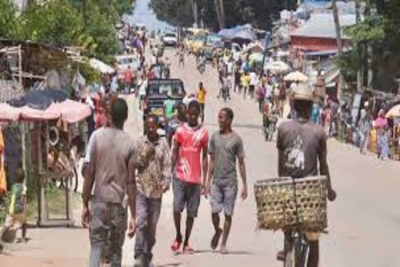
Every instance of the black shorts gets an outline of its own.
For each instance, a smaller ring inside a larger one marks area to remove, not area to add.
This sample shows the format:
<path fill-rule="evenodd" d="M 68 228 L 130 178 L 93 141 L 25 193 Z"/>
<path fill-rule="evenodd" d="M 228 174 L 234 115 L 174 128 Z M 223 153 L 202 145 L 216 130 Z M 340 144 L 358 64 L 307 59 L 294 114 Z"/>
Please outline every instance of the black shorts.
<path fill-rule="evenodd" d="M 190 183 L 183 181 L 178 178 L 174 178 L 173 181 L 174 208 L 174 212 L 178 212 L 180 213 L 184 211 L 185 205 L 187 210 L 187 216 L 195 218 L 197 216 L 201 198 L 201 184 L 196 184 Z"/>

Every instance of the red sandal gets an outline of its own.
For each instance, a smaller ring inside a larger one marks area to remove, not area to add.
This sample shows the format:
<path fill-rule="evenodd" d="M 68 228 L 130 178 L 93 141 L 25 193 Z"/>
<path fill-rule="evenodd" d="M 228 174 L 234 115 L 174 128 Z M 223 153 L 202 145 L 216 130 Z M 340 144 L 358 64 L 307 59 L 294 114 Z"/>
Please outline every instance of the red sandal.
<path fill-rule="evenodd" d="M 172 245 L 171 246 L 171 250 L 176 253 L 177 252 L 178 252 L 182 243 L 182 242 L 179 241 L 175 239 Z"/>

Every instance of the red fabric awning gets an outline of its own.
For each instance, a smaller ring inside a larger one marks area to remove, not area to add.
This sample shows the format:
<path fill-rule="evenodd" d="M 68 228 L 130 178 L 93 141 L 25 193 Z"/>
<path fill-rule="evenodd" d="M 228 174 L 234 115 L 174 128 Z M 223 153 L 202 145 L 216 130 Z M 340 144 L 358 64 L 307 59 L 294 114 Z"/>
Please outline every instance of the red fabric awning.
<path fill-rule="evenodd" d="M 89 106 L 85 104 L 75 101 L 68 99 L 64 101 L 59 103 L 53 103 L 45 110 L 41 110 L 35 109 L 25 106 L 19 108 L 13 107 L 6 103 L 0 103 L 0 121 L 15 121 L 19 120 L 36 121 L 44 121 L 61 119 L 68 123 L 75 123 L 80 121 L 86 118 L 91 114 L 91 110 Z"/>
<path fill-rule="evenodd" d="M 20 118 L 24 120 L 42 121 L 53 120 L 57 119 L 61 116 L 60 112 L 55 109 L 54 108 L 55 103 L 53 103 L 45 110 L 40 110 L 31 108 L 27 106 L 22 107 L 21 110 L 20 114 Z"/>
<path fill-rule="evenodd" d="M 13 107 L 6 103 L 0 103 L 0 121 L 15 121 L 19 119 L 20 113 L 20 109 L 18 108 Z"/>
<path fill-rule="evenodd" d="M 54 104 L 54 106 L 61 114 L 61 119 L 66 122 L 69 123 L 75 123 L 80 121 L 91 115 L 91 109 L 89 105 L 85 104 L 75 101 L 68 99 L 64 101 L 59 103 Z"/>

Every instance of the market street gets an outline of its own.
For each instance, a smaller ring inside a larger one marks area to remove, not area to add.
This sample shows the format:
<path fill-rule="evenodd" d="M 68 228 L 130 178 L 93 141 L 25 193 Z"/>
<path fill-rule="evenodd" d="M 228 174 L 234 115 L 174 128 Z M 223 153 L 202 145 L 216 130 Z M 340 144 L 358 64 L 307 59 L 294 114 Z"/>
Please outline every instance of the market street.
<path fill-rule="evenodd" d="M 187 92 L 194 92 L 198 83 L 202 80 L 208 92 L 206 103 L 206 125 L 210 132 L 217 129 L 217 111 L 227 105 L 235 111 L 234 128 L 242 137 L 244 141 L 250 193 L 246 202 L 238 200 L 229 243 L 230 255 L 223 256 L 210 251 L 209 244 L 213 233 L 209 203 L 203 198 L 198 218 L 195 222 L 192 245 L 198 252 L 193 255 L 183 255 L 173 256 L 169 249 L 174 237 L 172 210 L 172 193 L 168 193 L 163 200 L 163 208 L 158 230 L 158 238 L 154 253 L 156 266 L 189 266 L 193 267 L 216 266 L 240 267 L 245 266 L 283 266 L 275 258 L 276 252 L 282 248 L 282 233 L 256 231 L 256 209 L 252 187 L 256 180 L 276 177 L 277 156 L 275 142 L 269 143 L 265 142 L 260 128 L 261 118 L 254 100 L 245 99 L 232 92 L 233 99 L 226 103 L 216 98 L 219 88 L 217 73 L 209 67 L 202 76 L 195 69 L 194 57 L 186 58 L 185 68 L 179 69 L 173 52 L 166 51 L 172 63 L 171 75 L 183 79 Z M 395 238 L 400 236 L 400 212 L 398 205 L 400 199 L 398 191 L 400 187 L 400 165 L 394 161 L 380 161 L 374 156 L 361 156 L 356 148 L 331 140 L 329 144 L 328 156 L 333 184 L 338 194 L 337 201 L 329 205 L 328 213 L 329 221 L 329 234 L 321 237 L 321 267 L 343 267 L 352 266 L 375 267 L 393 267 L 400 266 L 400 246 Z M 12 245 L 10 253 L 6 255 L 0 255 L 1 266 L 87 266 L 90 248 L 87 230 L 58 228 L 38 229 L 29 229 L 28 234 L 31 239 L 29 243 Z M 127 97 L 131 108 L 126 130 L 134 136 L 141 134 L 141 116 L 137 109 L 137 104 L 132 97 Z M 133 240 L 126 240 L 124 248 L 124 266 L 133 266 Z M 76 211 L 76 226 L 80 223 L 80 206 Z"/>

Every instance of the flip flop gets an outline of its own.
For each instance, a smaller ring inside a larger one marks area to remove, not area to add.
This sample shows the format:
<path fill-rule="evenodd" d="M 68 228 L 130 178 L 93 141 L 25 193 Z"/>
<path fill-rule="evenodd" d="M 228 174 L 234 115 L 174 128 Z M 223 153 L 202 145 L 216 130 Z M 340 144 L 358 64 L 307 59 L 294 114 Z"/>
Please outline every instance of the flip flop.
<path fill-rule="evenodd" d="M 176 253 L 177 252 L 179 251 L 180 247 L 182 242 L 177 241 L 179 240 L 174 240 L 173 244 L 171 246 L 171 250 Z"/>
<path fill-rule="evenodd" d="M 229 254 L 229 250 L 225 247 L 221 247 L 221 250 L 219 251 L 222 255 L 226 255 Z"/>
<path fill-rule="evenodd" d="M 222 229 L 218 229 L 214 235 L 211 241 L 211 246 L 212 250 L 215 250 L 218 246 L 219 241 L 222 234 Z"/>
<path fill-rule="evenodd" d="M 229 252 L 227 248 L 225 247 L 221 247 L 220 252 L 221 254 L 225 255 L 229 254 Z"/>
<path fill-rule="evenodd" d="M 183 253 L 186 254 L 194 254 L 195 252 L 193 248 L 192 248 L 188 245 L 183 248 Z"/>

